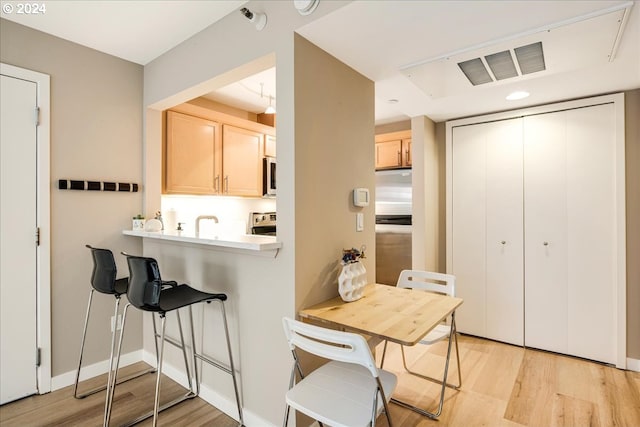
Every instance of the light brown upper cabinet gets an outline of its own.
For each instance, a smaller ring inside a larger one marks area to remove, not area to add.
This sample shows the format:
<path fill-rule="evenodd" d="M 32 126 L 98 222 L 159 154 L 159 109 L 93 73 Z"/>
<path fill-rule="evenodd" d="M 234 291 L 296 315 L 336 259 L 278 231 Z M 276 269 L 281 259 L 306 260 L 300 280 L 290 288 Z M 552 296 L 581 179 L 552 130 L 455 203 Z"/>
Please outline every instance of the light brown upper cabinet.
<path fill-rule="evenodd" d="M 274 136 L 269 135 L 265 135 L 264 146 L 264 155 L 268 157 L 276 157 L 276 137 Z"/>
<path fill-rule="evenodd" d="M 165 141 L 163 191 L 167 194 L 199 194 L 262 197 L 263 155 L 275 157 L 275 130 L 268 126 L 191 104 L 185 103 L 174 107 L 167 112 Z"/>
<path fill-rule="evenodd" d="M 375 140 L 375 163 L 376 169 L 406 168 L 411 167 L 411 130 L 376 135 Z"/>
<path fill-rule="evenodd" d="M 224 175 L 222 190 L 222 194 L 229 195 L 258 197 L 262 195 L 262 152 L 264 134 L 230 125 L 223 125 L 223 141 L 222 146 Z"/>
<path fill-rule="evenodd" d="M 167 111 L 167 118 L 165 192 L 172 194 L 217 194 L 220 187 L 220 178 L 222 167 L 221 146 L 221 125 L 216 122 L 171 111 Z"/>

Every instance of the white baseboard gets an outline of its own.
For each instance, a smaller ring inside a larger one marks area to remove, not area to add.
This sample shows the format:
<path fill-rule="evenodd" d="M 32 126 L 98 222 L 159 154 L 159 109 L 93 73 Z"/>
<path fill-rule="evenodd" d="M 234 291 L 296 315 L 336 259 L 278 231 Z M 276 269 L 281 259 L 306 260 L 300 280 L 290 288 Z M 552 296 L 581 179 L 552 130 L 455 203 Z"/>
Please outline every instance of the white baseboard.
<path fill-rule="evenodd" d="M 235 400 L 230 400 L 209 387 L 202 384 L 200 391 L 199 397 L 208 403 L 238 422 L 238 414 Z M 162 373 L 185 388 L 189 388 L 183 365 L 177 368 L 165 360 L 163 364 Z M 254 426 L 265 427 L 276 427 L 276 425 L 262 418 L 244 407 L 243 409 L 244 425 L 248 427 Z M 156 359 L 154 354 L 144 351 L 143 354 L 143 360 L 153 366 Z"/>
<path fill-rule="evenodd" d="M 627 370 L 635 371 L 636 372 L 640 372 L 640 360 L 638 359 L 627 358 L 627 362 L 626 364 Z"/>
<path fill-rule="evenodd" d="M 86 366 L 83 366 L 81 370 L 80 381 L 83 381 L 90 378 L 107 373 L 109 366 L 109 359 Z M 53 391 L 66 387 L 75 383 L 76 369 L 53 377 L 51 379 L 51 391 Z M 138 350 L 122 355 L 120 359 L 120 367 L 128 366 L 128 365 L 139 362 L 143 360 L 143 350 Z M 155 361 L 150 365 L 155 366 Z"/>

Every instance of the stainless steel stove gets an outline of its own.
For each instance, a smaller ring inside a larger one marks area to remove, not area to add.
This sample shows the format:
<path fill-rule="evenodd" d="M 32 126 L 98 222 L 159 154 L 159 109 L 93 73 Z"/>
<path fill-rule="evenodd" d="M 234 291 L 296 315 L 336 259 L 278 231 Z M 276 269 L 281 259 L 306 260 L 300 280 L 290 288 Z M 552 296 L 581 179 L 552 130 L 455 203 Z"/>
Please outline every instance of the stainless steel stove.
<path fill-rule="evenodd" d="M 251 212 L 249 221 L 250 225 L 250 234 L 276 236 L 276 212 L 265 212 L 267 213 Z"/>

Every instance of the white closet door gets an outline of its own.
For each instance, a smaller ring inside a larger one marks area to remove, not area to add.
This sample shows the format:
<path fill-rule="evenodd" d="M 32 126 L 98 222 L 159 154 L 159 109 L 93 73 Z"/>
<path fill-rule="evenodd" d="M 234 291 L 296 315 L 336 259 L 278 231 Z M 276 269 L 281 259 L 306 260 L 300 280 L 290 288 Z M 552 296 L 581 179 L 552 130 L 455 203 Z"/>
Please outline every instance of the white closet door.
<path fill-rule="evenodd" d="M 465 302 L 457 312 L 457 328 L 463 332 L 521 345 L 523 341 L 522 175 L 522 119 L 511 119 L 502 121 L 455 128 L 453 132 L 453 260 L 451 272 L 457 276 L 456 292 Z"/>
<path fill-rule="evenodd" d="M 615 147 L 615 111 L 612 103 L 567 111 L 567 196 L 568 274 L 567 291 L 568 297 L 567 315 L 568 354 L 611 363 L 616 363 L 616 266 L 616 226 Z"/>
<path fill-rule="evenodd" d="M 559 112 L 532 116 L 524 118 L 524 171 L 525 193 L 524 197 L 525 217 L 525 345 L 563 353 L 567 353 L 567 307 L 568 303 L 567 288 L 567 192 L 566 167 L 567 160 L 566 135 L 566 112 Z"/>
<path fill-rule="evenodd" d="M 522 119 L 512 119 L 489 124 L 486 142 L 486 331 L 485 337 L 523 346 L 524 321 L 523 308 L 523 168 Z"/>
<path fill-rule="evenodd" d="M 615 142 L 614 109 L 612 103 L 598 106 L 576 109 L 525 118 L 525 331 L 525 345 L 611 363 L 615 363 L 615 285 L 616 234 L 615 229 Z"/>
<path fill-rule="evenodd" d="M 459 331 L 474 335 L 485 336 L 486 332 L 486 245 L 486 138 L 485 133 L 488 128 L 486 124 L 467 126 L 453 128 L 453 163 L 452 167 L 453 181 L 452 219 L 453 223 L 452 244 L 452 262 L 450 272 L 456 276 L 456 295 L 464 299 L 464 303 L 456 312 L 456 323 Z"/>

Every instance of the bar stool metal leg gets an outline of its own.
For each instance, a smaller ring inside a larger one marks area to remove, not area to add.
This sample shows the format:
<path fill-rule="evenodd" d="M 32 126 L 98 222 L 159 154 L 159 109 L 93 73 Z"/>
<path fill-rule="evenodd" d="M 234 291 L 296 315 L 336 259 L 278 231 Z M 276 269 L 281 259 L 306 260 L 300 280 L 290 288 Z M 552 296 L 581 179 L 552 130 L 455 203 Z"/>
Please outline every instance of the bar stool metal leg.
<path fill-rule="evenodd" d="M 155 394 L 153 414 L 153 427 L 157 427 L 157 423 L 159 404 L 159 397 L 161 380 L 162 370 L 162 366 L 164 351 L 164 342 L 166 327 L 166 315 L 161 313 L 161 336 L 159 350 L 159 354 L 157 374 L 155 390 Z"/>
<path fill-rule="evenodd" d="M 188 363 L 185 363 L 185 369 L 188 377 L 190 388 L 186 394 L 160 406 L 159 399 L 160 384 L 162 372 L 162 365 L 164 350 L 164 343 L 167 342 L 182 349 L 185 358 L 185 362 L 187 361 L 186 350 L 180 319 L 179 321 L 180 337 L 180 343 L 166 336 L 166 318 L 165 313 L 159 313 L 161 320 L 161 324 L 160 343 L 158 347 L 156 376 L 156 395 L 154 401 L 154 409 L 125 424 L 123 427 L 129 427 L 149 418 L 154 417 L 153 426 L 157 424 L 158 413 L 186 400 L 197 396 L 194 392 Z M 132 305 L 129 303 L 124 307 L 122 326 L 115 362 L 113 369 L 113 377 L 111 381 L 108 385 L 108 390 L 105 405 L 105 413 L 103 423 L 104 427 L 109 426 L 113 405 L 115 389 L 120 359 L 128 309 Z M 154 339 L 157 345 L 157 340 L 154 333 Z"/>
<path fill-rule="evenodd" d="M 83 330 L 78 365 L 74 385 L 74 397 L 77 399 L 82 399 L 93 394 L 100 392 L 107 389 L 107 386 L 111 379 L 111 374 L 113 362 L 113 358 L 115 351 L 116 345 L 117 325 L 114 325 L 112 333 L 111 346 L 109 360 L 109 377 L 106 384 L 93 388 L 82 393 L 78 393 L 83 356 L 91 309 L 93 294 L 95 290 L 91 288 L 89 297 Z M 155 367 L 132 374 L 121 379 L 120 383 L 122 383 L 139 377 L 147 374 L 155 372 Z M 114 318 L 117 319 L 120 301 L 120 296 L 115 296 L 116 299 L 114 311 Z"/>
<path fill-rule="evenodd" d="M 191 306 L 189 308 L 193 349 L 194 366 L 196 382 L 196 395 L 198 395 L 200 390 L 200 378 L 197 366 L 198 359 L 207 363 L 231 375 L 233 383 L 235 396 L 239 417 L 240 426 L 244 426 L 244 422 L 242 406 L 240 400 L 239 388 L 233 359 L 227 320 L 226 315 L 224 302 L 220 300 L 215 300 L 220 303 L 222 320 L 224 329 L 228 355 L 229 359 L 229 368 L 226 367 L 202 354 L 197 352 L 195 336 L 193 324 L 193 316 Z"/>
<path fill-rule="evenodd" d="M 93 287 L 90 291 L 89 296 L 85 319 L 82 338 L 81 343 L 79 360 L 76 375 L 74 387 L 74 397 L 79 399 L 85 397 L 90 394 L 94 394 L 89 392 L 81 395 L 77 394 L 80 372 L 82 361 L 84 348 L 85 344 L 89 318 L 93 294 L 94 290 Z M 95 391 L 96 393 L 99 389 Z"/>

